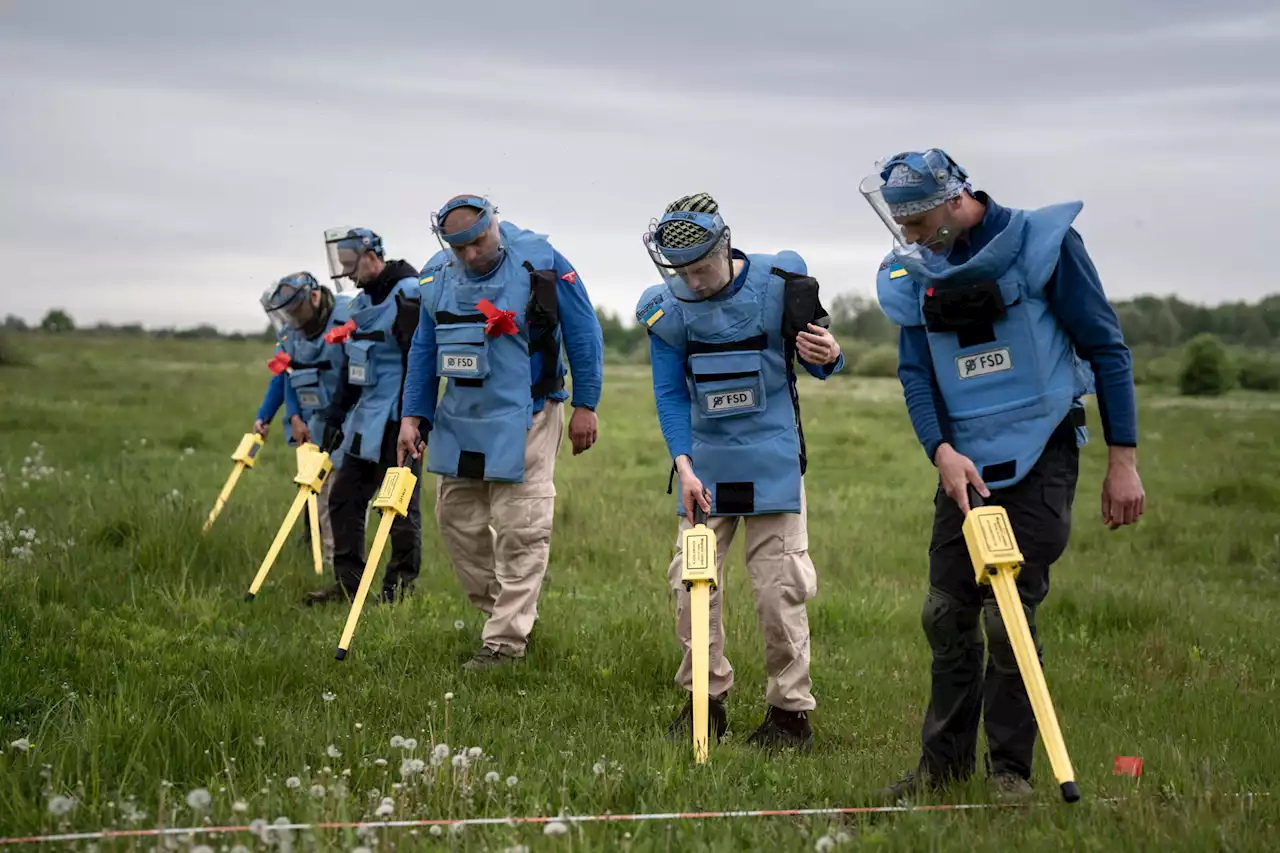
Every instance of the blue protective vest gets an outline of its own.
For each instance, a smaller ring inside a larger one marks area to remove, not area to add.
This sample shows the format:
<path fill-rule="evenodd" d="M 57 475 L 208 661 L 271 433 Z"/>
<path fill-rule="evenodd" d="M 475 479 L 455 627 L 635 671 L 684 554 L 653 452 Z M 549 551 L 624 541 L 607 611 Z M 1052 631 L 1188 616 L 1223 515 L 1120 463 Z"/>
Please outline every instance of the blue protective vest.
<path fill-rule="evenodd" d="M 750 254 L 747 276 L 739 290 L 728 297 L 688 303 L 677 300 L 666 285 L 651 286 L 641 298 L 641 305 L 657 300 L 661 313 L 648 329 L 669 345 L 686 353 L 686 381 L 691 401 L 692 459 L 694 470 L 711 494 L 711 515 L 744 516 L 800 511 L 802 481 L 798 402 L 794 395 L 794 375 L 782 332 L 785 280 L 777 272 L 804 273 L 804 262 L 793 252 L 785 251 L 776 255 Z M 677 498 L 677 514 L 685 513 Z"/>
<path fill-rule="evenodd" d="M 351 294 L 335 294 L 333 307 L 325 330 L 313 338 L 306 338 L 299 330 L 291 329 L 281 334 L 279 341 L 281 347 L 291 358 L 287 373 L 289 382 L 298 400 L 301 415 L 312 435 L 314 442 L 318 443 L 324 429 L 324 415 L 334 396 L 343 359 L 343 345 L 327 343 L 324 336 L 329 330 L 347 322 L 352 298 Z M 331 456 L 334 465 L 339 466 L 343 453 L 339 447 Z M 295 447 L 291 430 L 286 429 L 287 443 Z"/>
<path fill-rule="evenodd" d="M 403 352 L 392 332 L 399 308 L 397 297 L 416 300 L 419 289 L 418 278 L 410 276 L 399 280 L 381 303 L 374 305 L 366 293 L 360 292 L 350 304 L 349 315 L 357 327 L 343 344 L 347 360 L 347 381 L 361 387 L 360 396 L 344 420 L 342 450 L 355 457 L 376 462 L 380 461 L 382 440 L 388 423 L 399 421 L 403 374 Z"/>
<path fill-rule="evenodd" d="M 444 256 L 423 270 L 423 309 L 435 319 L 436 374 L 446 380 L 444 393 L 437 405 L 428 440 L 427 470 L 437 474 L 489 481 L 523 483 L 526 443 L 533 417 L 533 393 L 530 382 L 530 343 L 541 338 L 541 326 L 531 334 L 529 308 L 534 272 L 554 269 L 554 250 L 545 237 L 504 222 L 500 224 L 507 254 L 496 271 L 481 280 L 467 278 Z M 492 337 L 485 334 L 486 317 L 476 307 L 485 298 L 500 311 L 513 311 L 518 332 Z M 550 359 L 554 373 L 555 354 Z"/>
<path fill-rule="evenodd" d="M 988 488 L 1003 488 L 1019 482 L 1037 461 L 1049 439 L 1069 414 L 1075 415 L 1077 445 L 1086 443 L 1079 397 L 1092 392 L 1091 376 L 1077 355 L 1067 333 L 1050 310 L 1044 290 L 1056 269 L 1063 241 L 1082 205 L 1076 201 L 1031 211 L 1013 210 L 1007 227 L 966 263 L 932 271 L 913 259 L 886 258 L 877 277 L 877 292 L 881 307 L 894 324 L 927 327 L 933 370 L 952 428 L 955 450 L 972 459 Z"/>

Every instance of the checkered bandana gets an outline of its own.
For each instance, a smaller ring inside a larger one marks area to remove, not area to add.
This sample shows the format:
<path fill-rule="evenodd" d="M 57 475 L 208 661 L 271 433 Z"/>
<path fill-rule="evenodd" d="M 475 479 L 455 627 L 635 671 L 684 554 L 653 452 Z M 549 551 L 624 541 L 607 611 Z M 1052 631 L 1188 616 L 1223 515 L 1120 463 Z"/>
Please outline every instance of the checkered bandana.
<path fill-rule="evenodd" d="M 710 232 L 698 225 L 684 220 L 674 220 L 661 226 L 655 236 L 659 246 L 666 249 L 683 249 L 704 243 L 711 237 Z M 704 192 L 678 199 L 667 206 L 664 212 L 686 211 L 698 213 L 714 214 L 718 213 L 718 204 L 711 195 Z"/>

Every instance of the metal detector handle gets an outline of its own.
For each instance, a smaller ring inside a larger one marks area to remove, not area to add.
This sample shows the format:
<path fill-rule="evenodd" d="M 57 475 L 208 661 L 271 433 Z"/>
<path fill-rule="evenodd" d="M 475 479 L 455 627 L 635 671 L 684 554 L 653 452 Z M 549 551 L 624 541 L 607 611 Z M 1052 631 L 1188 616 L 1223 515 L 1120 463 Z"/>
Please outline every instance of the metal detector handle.
<path fill-rule="evenodd" d="M 699 503 L 695 501 L 693 511 L 694 521 L 695 525 L 705 525 L 708 520 L 708 516 Z"/>
<path fill-rule="evenodd" d="M 970 508 L 977 508 L 985 505 L 983 497 L 981 495 L 971 483 L 966 485 Z"/>

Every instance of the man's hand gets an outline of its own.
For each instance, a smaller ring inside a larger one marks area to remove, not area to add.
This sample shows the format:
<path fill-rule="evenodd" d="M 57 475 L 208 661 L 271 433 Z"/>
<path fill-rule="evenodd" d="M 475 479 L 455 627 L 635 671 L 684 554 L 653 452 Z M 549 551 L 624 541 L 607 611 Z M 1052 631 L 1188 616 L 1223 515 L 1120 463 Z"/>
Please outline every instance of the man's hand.
<path fill-rule="evenodd" d="M 577 455 L 591 448 L 598 438 L 598 422 L 596 413 L 585 407 L 575 407 L 571 417 L 568 430 L 573 448 L 573 455 Z"/>
<path fill-rule="evenodd" d="M 252 432 L 255 433 L 265 440 L 267 436 L 270 426 L 270 424 L 260 419 L 256 419 L 252 428 Z"/>
<path fill-rule="evenodd" d="M 967 457 L 957 452 L 950 444 L 943 442 L 934 453 L 934 462 L 939 472 L 942 486 L 946 494 L 957 503 L 963 514 L 967 515 L 970 509 L 968 490 L 970 484 L 985 498 L 989 497 L 990 493 L 980 476 L 973 462 Z"/>
<path fill-rule="evenodd" d="M 403 466 L 406 456 L 410 456 L 415 460 L 419 460 L 424 446 L 419 430 L 420 418 L 416 417 L 404 417 L 401 421 L 397 443 L 397 450 L 398 466 Z"/>
<path fill-rule="evenodd" d="M 300 445 L 311 441 L 311 437 L 309 429 L 307 425 L 300 415 L 296 414 L 291 417 L 290 422 L 293 440 Z"/>
<path fill-rule="evenodd" d="M 834 363 L 838 358 L 841 351 L 839 343 L 829 331 L 810 322 L 808 326 L 809 332 L 799 332 L 796 338 L 797 352 L 804 361 L 815 366 L 822 366 Z"/>
<path fill-rule="evenodd" d="M 331 420 L 326 420 L 321 442 L 319 446 L 321 450 L 331 453 L 340 446 L 344 438 L 342 427 L 343 422 L 340 418 Z"/>
<path fill-rule="evenodd" d="M 1102 520 L 1113 530 L 1125 525 L 1136 523 L 1145 510 L 1145 495 L 1136 466 L 1136 449 L 1127 447 L 1110 447 L 1107 472 L 1102 486 L 1101 501 Z"/>
<path fill-rule="evenodd" d="M 698 477 L 694 473 L 691 460 L 688 456 L 682 455 L 676 458 L 676 464 L 680 479 L 681 501 L 687 517 L 691 525 L 695 523 L 694 516 L 694 509 L 695 503 L 701 507 L 705 513 L 710 514 L 709 494 Z"/>

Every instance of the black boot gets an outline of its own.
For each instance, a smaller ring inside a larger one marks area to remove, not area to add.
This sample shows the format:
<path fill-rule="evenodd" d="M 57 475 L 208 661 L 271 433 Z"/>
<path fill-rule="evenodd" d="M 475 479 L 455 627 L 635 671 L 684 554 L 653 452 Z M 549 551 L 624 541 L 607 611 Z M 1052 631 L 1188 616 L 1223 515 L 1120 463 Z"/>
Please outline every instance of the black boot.
<path fill-rule="evenodd" d="M 794 747 L 806 752 L 811 748 L 813 737 L 807 713 L 803 711 L 791 712 L 769 705 L 764 721 L 748 739 L 747 743 L 768 749 Z"/>
<path fill-rule="evenodd" d="M 692 737 L 693 705 L 691 697 L 685 705 L 680 713 L 670 726 L 667 733 L 667 740 L 673 743 L 684 744 L 691 742 Z M 728 726 L 726 707 L 724 700 L 709 697 L 708 704 L 708 718 L 709 728 L 714 732 L 717 743 L 721 740 Z"/>

